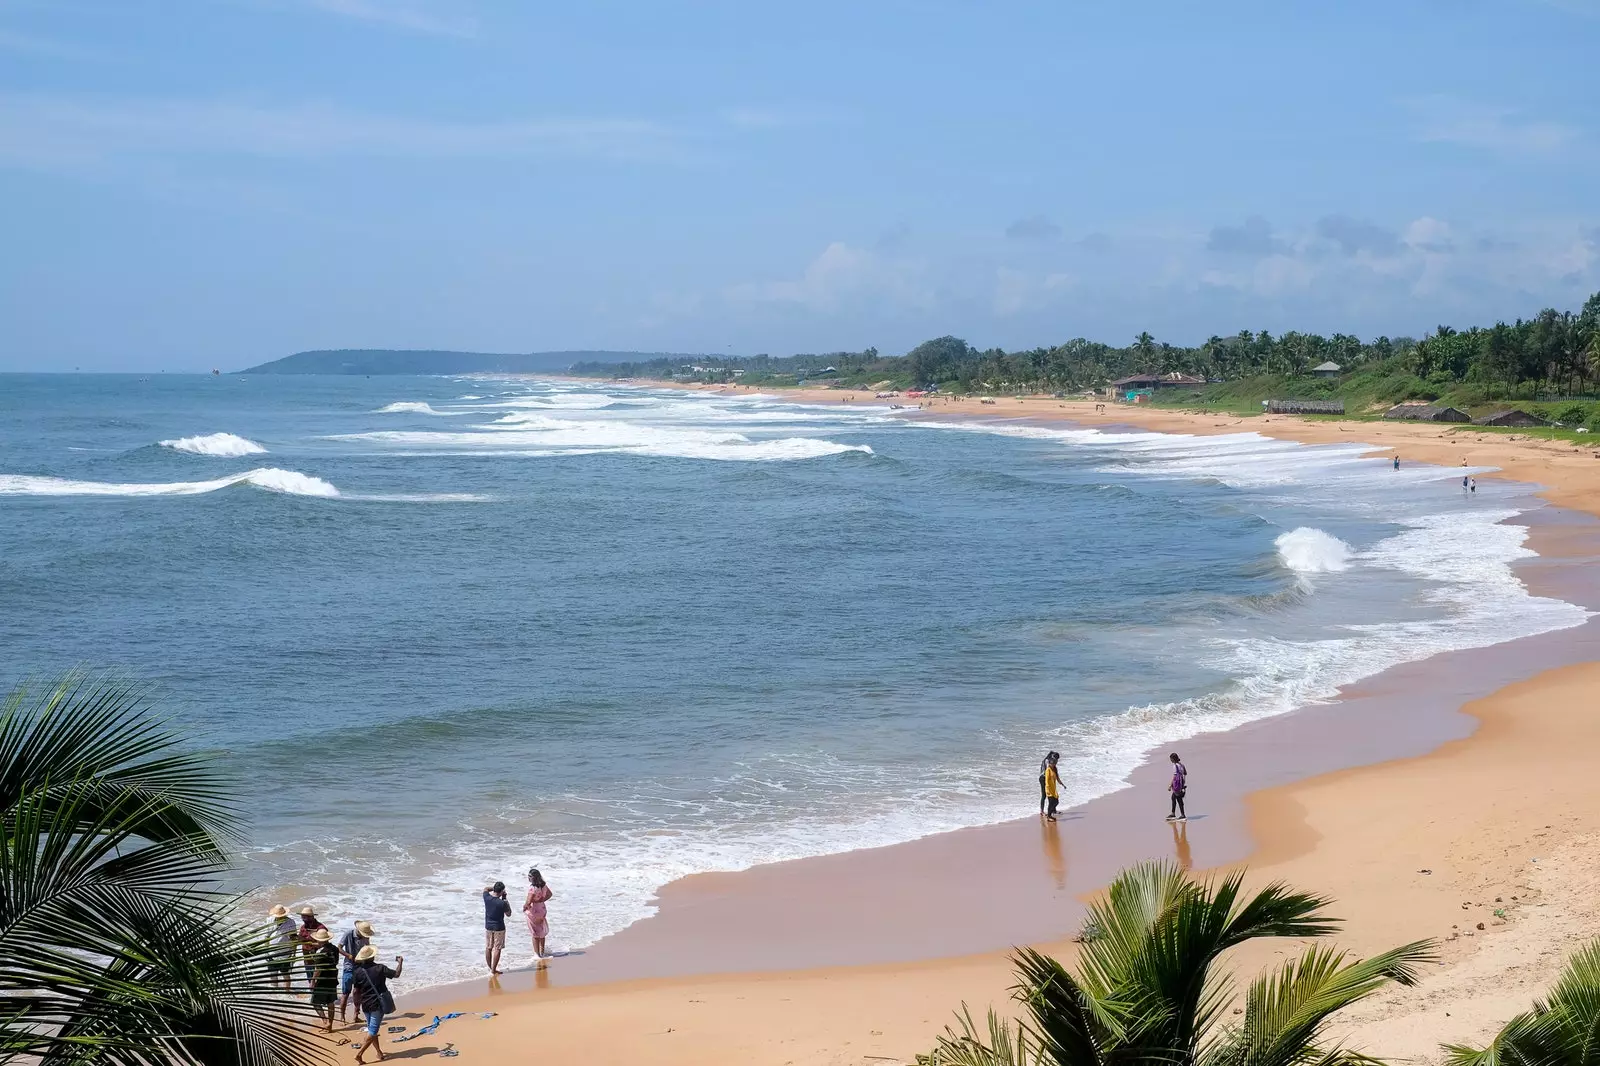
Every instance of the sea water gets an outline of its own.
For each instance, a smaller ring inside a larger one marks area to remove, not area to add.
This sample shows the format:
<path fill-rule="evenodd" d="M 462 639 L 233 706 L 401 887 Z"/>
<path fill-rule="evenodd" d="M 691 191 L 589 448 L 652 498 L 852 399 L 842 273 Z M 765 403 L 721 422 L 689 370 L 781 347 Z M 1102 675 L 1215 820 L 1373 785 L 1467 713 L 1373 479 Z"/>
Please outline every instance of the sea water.
<path fill-rule="evenodd" d="M 368 917 L 423 984 L 478 972 L 481 887 L 540 866 L 556 889 L 551 946 L 578 949 L 649 914 L 655 889 L 681 875 L 873 846 L 1029 814 L 1042 752 L 1061 750 L 1066 806 L 1112 791 L 1150 748 L 1331 698 L 1341 686 L 1405 661 L 1579 624 L 1581 608 L 1528 594 L 1510 565 L 1528 554 L 1515 515 L 1538 504 L 1523 488 L 1488 479 L 1466 493 L 1460 478 L 1483 471 L 1367 459 L 1360 443 L 1309 448 L 1242 432 L 1202 437 L 1019 422 L 910 419 L 873 404 L 817 406 L 635 386 L 469 378 L 157 377 L 0 375 L 0 684 L 89 664 L 147 681 L 180 732 L 221 759 L 251 820 L 241 881 L 265 900 L 312 904 L 337 924 Z"/>

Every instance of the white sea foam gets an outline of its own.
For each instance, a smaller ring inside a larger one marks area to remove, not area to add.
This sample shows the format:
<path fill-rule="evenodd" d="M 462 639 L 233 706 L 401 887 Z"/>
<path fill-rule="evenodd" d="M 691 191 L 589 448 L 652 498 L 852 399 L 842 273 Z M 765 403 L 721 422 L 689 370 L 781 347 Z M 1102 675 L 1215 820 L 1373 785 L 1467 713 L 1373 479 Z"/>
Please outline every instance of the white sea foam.
<path fill-rule="evenodd" d="M 631 455 L 733 461 L 787 461 L 820 458 L 849 452 L 872 453 L 870 446 L 846 444 L 822 439 L 800 437 L 757 439 L 741 433 L 692 427 L 665 427 L 619 420 L 588 420 L 551 418 L 525 411 L 466 432 L 380 431 L 337 435 L 328 439 L 404 446 L 415 453 L 521 455 L 533 456 L 569 453 L 592 454 L 606 452 Z"/>
<path fill-rule="evenodd" d="M 426 402 L 414 401 L 397 401 L 378 409 L 376 413 L 410 413 L 440 416 L 448 413 L 439 411 Z"/>
<path fill-rule="evenodd" d="M 254 441 L 226 432 L 207 434 L 160 441 L 161 446 L 175 450 L 198 455 L 229 458 L 266 453 L 267 449 Z"/>
<path fill-rule="evenodd" d="M 1301 574 L 1339 572 L 1348 569 L 1351 549 L 1345 542 L 1319 529 L 1307 527 L 1300 527 L 1278 536 L 1275 542 L 1279 558 L 1285 567 Z"/>
<path fill-rule="evenodd" d="M 195 495 L 213 492 L 236 485 L 246 484 L 271 491 L 300 496 L 337 497 L 339 490 L 327 481 L 297 472 L 275 468 L 258 468 L 247 472 L 205 481 L 154 483 L 112 483 L 39 476 L 0 474 L 0 495 L 73 496 L 113 496 L 122 497 Z"/>

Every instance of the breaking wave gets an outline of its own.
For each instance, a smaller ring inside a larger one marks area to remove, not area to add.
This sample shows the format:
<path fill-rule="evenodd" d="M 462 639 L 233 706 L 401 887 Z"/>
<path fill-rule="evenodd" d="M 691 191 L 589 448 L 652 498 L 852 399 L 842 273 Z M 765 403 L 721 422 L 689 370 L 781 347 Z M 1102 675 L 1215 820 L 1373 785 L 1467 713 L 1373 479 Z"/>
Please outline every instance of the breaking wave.
<path fill-rule="evenodd" d="M 146 496 L 179 496 L 204 494 L 242 484 L 289 495 L 321 497 L 336 497 L 341 494 L 334 485 L 319 478 L 279 468 L 258 468 L 247 472 L 205 481 L 158 483 L 113 483 L 77 480 L 54 477 L 5 474 L 0 476 L 0 495 L 141 497 Z"/>
<path fill-rule="evenodd" d="M 253 441 L 230 433 L 220 432 L 207 435 L 200 435 L 160 441 L 160 446 L 185 453 L 207 456 L 232 458 L 267 453 L 267 448 Z"/>
<path fill-rule="evenodd" d="M 1278 536 L 1275 542 L 1279 559 L 1285 567 L 1298 573 L 1319 573 L 1340 572 L 1348 569 L 1351 555 L 1350 545 L 1322 530 L 1310 527 L 1300 527 Z"/>
<path fill-rule="evenodd" d="M 376 413 L 412 413 L 439 416 L 448 414 L 437 410 L 426 402 L 414 401 L 398 401 L 377 409 Z"/>

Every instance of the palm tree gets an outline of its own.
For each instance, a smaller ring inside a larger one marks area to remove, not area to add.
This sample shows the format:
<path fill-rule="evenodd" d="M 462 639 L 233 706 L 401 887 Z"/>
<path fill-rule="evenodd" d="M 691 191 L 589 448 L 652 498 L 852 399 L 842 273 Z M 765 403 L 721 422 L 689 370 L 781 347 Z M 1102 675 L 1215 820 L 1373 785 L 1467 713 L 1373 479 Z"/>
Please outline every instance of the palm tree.
<path fill-rule="evenodd" d="M 35 697 L 24 685 L 0 702 L 0 1062 L 16 1059 L 51 1064 L 220 1064 L 259 1066 L 327 1061 L 327 1046 L 302 1024 L 310 1011 L 270 981 L 264 935 L 240 925 L 222 881 L 240 822 L 225 784 L 204 756 L 178 750 L 176 737 L 153 718 L 142 692 L 125 683 L 71 675 Z"/>
<path fill-rule="evenodd" d="M 1414 984 L 1417 965 L 1431 957 L 1431 942 L 1417 942 L 1362 961 L 1347 961 L 1346 954 L 1316 946 L 1254 981 L 1245 995 L 1241 1021 L 1224 1020 L 1234 994 L 1230 979 L 1210 969 L 1225 950 L 1260 937 L 1321 937 L 1334 931 L 1337 921 L 1322 915 L 1329 899 L 1294 892 L 1277 882 L 1246 898 L 1239 873 L 1215 882 L 1196 882 L 1172 863 L 1147 863 L 1123 871 L 1089 911 L 1077 975 L 1058 961 L 1027 948 L 1016 954 L 1017 993 L 1029 1020 L 1013 1023 L 991 1015 L 982 1030 L 964 1009 L 930 1054 L 918 1058 L 922 1066 L 1125 1066 L 1146 1062 L 1176 1066 L 1354 1066 L 1372 1061 L 1357 1053 L 1319 1044 L 1329 1017 L 1392 981 Z"/>
<path fill-rule="evenodd" d="M 1480 1049 L 1462 1045 L 1446 1045 L 1448 1066 L 1591 1066 L 1600 1061 L 1600 941 L 1592 941 L 1574 954 L 1545 1002 L 1535 1002 L 1533 1009 L 1510 1020 L 1489 1045 Z"/>

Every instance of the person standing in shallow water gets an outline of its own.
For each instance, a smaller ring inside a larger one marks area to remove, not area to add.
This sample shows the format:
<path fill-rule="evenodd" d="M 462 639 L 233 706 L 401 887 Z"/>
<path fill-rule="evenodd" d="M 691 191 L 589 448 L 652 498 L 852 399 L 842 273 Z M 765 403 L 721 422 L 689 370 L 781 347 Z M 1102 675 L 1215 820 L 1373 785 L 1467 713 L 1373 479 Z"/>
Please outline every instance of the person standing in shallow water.
<path fill-rule="evenodd" d="M 483 892 L 483 900 L 485 908 L 485 961 L 492 975 L 501 973 L 499 965 L 506 938 L 505 918 L 511 913 L 511 906 L 506 897 L 506 889 L 503 882 L 497 881 Z"/>
<path fill-rule="evenodd" d="M 1050 751 L 1041 760 L 1039 771 L 1038 782 L 1040 791 L 1039 810 L 1041 816 L 1046 814 L 1047 801 L 1046 778 L 1048 769 L 1052 759 L 1059 758 L 1058 753 Z"/>
<path fill-rule="evenodd" d="M 1170 805 L 1168 820 L 1176 818 L 1186 820 L 1185 802 L 1187 771 L 1178 754 L 1173 752 L 1169 757 L 1173 767 L 1173 776 L 1169 785 Z"/>
<path fill-rule="evenodd" d="M 1053 752 L 1047 757 L 1044 778 L 1044 783 L 1047 802 L 1045 817 L 1047 821 L 1053 822 L 1057 820 L 1056 815 L 1058 807 L 1060 782 L 1057 768 L 1059 756 Z"/>
<path fill-rule="evenodd" d="M 536 956 L 541 959 L 547 958 L 546 939 L 548 935 L 548 927 L 546 903 L 554 896 L 537 867 L 528 871 L 529 888 L 523 910 L 526 917 Z"/>

